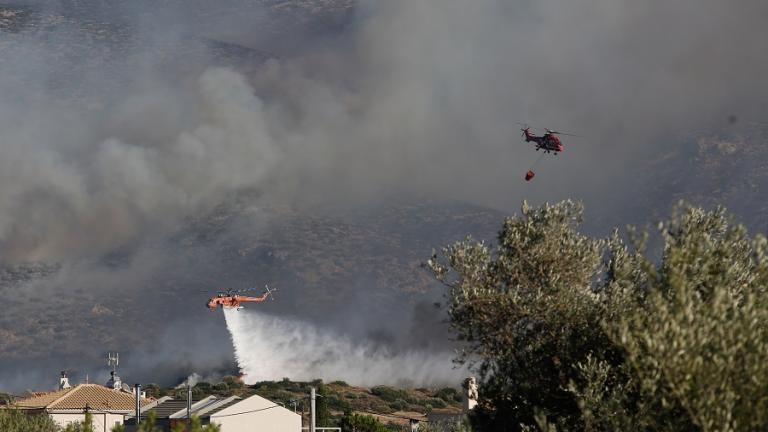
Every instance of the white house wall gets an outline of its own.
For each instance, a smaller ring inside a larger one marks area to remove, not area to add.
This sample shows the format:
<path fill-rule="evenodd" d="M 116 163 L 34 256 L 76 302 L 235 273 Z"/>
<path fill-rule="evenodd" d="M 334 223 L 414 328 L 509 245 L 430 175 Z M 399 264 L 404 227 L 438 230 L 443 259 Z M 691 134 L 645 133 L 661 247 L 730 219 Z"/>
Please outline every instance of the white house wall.
<path fill-rule="evenodd" d="M 94 427 L 94 432 L 109 432 L 117 424 L 123 424 L 124 418 L 123 414 L 101 413 L 95 412 L 97 413 L 92 413 L 92 423 Z M 55 413 L 50 413 L 52 420 L 64 429 L 68 424 L 76 422 L 83 422 L 85 419 L 85 413 Z"/>
<path fill-rule="evenodd" d="M 211 416 L 210 421 L 221 425 L 221 432 L 301 432 L 301 417 L 292 411 L 275 404 L 275 403 L 259 396 L 251 396 Z"/>

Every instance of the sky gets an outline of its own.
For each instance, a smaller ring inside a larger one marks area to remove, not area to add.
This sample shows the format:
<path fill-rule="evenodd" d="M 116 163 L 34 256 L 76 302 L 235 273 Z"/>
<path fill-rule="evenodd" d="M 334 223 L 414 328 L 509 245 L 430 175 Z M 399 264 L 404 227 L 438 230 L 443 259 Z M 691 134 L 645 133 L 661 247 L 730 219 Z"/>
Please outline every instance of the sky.
<path fill-rule="evenodd" d="M 615 224 L 632 211 L 645 165 L 699 130 L 725 127 L 729 117 L 760 122 L 767 118 L 768 34 L 768 3 L 760 0 L 685 0 L 633 2 L 629 0 L 382 0 L 294 2 L 280 9 L 271 1 L 128 2 L 83 0 L 9 2 L 0 7 L 0 57 L 13 60 L 0 62 L 0 263 L 7 268 L 38 262 L 61 266 L 55 278 L 22 284 L 27 291 L 45 299 L 80 289 L 85 298 L 118 295 L 140 305 L 155 274 L 185 259 L 171 258 L 157 239 L 170 238 L 191 218 L 213 212 L 220 204 L 247 189 L 255 207 L 289 206 L 311 214 L 317 206 L 347 209 L 399 199 L 456 200 L 512 214 L 524 198 L 534 203 L 572 198 L 584 201 L 588 213 Z M 539 161 L 532 183 L 521 179 L 539 155 L 521 140 L 518 122 L 572 132 L 580 137 L 564 137 L 565 152 Z M 0 350 L 0 362 L 6 366 L 0 385 L 17 388 L 18 358 L 4 360 Z M 230 352 L 192 362 L 190 369 L 214 369 L 233 359 Z M 177 341 L 188 314 L 176 314 L 163 337 Z M 48 300 L 20 300 L 18 313 L 45 309 Z M 221 334 L 223 323 L 199 328 L 200 335 Z M 19 328 L 6 322 L 0 330 L 15 336 Z M 247 229 L 257 231 L 269 225 L 260 221 Z M 143 309 L 137 305 L 133 319 L 140 320 Z M 222 352 L 230 341 L 217 339 Z"/>

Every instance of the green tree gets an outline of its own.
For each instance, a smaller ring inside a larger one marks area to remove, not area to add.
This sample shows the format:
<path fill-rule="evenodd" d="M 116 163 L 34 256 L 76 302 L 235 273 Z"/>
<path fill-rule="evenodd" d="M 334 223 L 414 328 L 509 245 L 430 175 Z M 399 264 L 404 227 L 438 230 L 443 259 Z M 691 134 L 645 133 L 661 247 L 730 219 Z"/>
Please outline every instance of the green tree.
<path fill-rule="evenodd" d="M 225 382 L 221 382 L 214 385 L 213 384 L 212 390 L 216 395 L 223 396 L 227 396 L 231 395 L 231 392 L 227 383 Z"/>
<path fill-rule="evenodd" d="M 573 366 L 585 360 L 590 353 L 596 351 L 609 358 L 620 356 L 599 325 L 602 308 L 591 287 L 599 270 L 605 242 L 586 237 L 575 230 L 581 222 L 582 207 L 572 201 L 532 208 L 523 203 L 522 216 L 506 218 L 498 237 L 498 246 L 492 249 L 469 238 L 444 248 L 442 259 L 435 256 L 427 263 L 437 278 L 449 287 L 448 312 L 451 324 L 459 339 L 467 344 L 458 361 L 477 362 L 482 393 L 473 423 L 484 430 L 516 431 L 521 425 L 535 425 L 537 413 L 542 410 L 562 428 L 577 429 L 581 427 L 581 412 L 576 397 L 568 389 L 568 384 L 581 378 Z"/>
<path fill-rule="evenodd" d="M 420 423 L 418 430 L 420 432 L 471 432 L 471 427 L 466 419 L 462 419 L 458 421 L 440 421 L 436 422 Z M 404 430 L 410 431 L 410 428 Z"/>
<path fill-rule="evenodd" d="M 202 425 L 200 420 L 197 416 L 192 416 L 190 420 L 190 424 L 188 429 L 185 429 L 185 425 L 181 424 L 177 424 L 173 429 L 173 432 L 219 432 L 220 430 L 219 426 L 215 424 Z"/>
<path fill-rule="evenodd" d="M 358 414 L 346 411 L 341 419 L 340 426 L 343 432 L 388 432 L 387 428 L 375 418 L 371 416 Z"/>
<path fill-rule="evenodd" d="M 201 381 L 196 384 L 193 388 L 193 399 L 199 399 L 212 394 L 213 392 L 212 386 L 210 383 Z"/>
<path fill-rule="evenodd" d="M 317 395 L 316 402 L 316 422 L 317 426 L 324 427 L 335 426 L 332 424 L 332 418 L 329 406 L 329 397 L 330 393 L 328 387 L 321 381 L 317 384 L 316 395 Z"/>
<path fill-rule="evenodd" d="M 659 400 L 662 404 L 677 406 L 702 431 L 751 431 L 768 429 L 768 298 L 768 243 L 762 234 L 751 239 L 743 226 L 735 225 L 723 209 L 711 211 L 680 205 L 669 221 L 657 225 L 664 245 L 660 264 L 647 257 L 643 241 L 635 241 L 631 249 L 614 237 L 611 245 L 610 274 L 604 292 L 616 319 L 604 320 L 604 326 L 627 354 L 627 363 L 646 400 Z"/>
<path fill-rule="evenodd" d="M 435 397 L 439 398 L 449 403 L 454 402 L 461 402 L 462 398 L 461 394 L 459 392 L 456 388 L 448 387 L 444 387 L 446 388 L 442 388 L 435 393 Z"/>
<path fill-rule="evenodd" d="M 188 429 L 184 423 L 177 423 L 172 430 L 175 432 L 219 432 L 220 430 L 219 426 L 215 424 L 202 425 L 200 419 L 196 416 L 192 415 Z M 144 418 L 139 425 L 138 432 L 160 432 L 160 428 L 156 427 L 156 415 L 154 411 L 150 411 L 146 418 Z"/>
<path fill-rule="evenodd" d="M 493 250 L 470 239 L 445 248 L 442 260 L 435 256 L 428 262 L 436 277 L 450 287 L 448 312 L 453 327 L 467 346 L 459 360 L 475 361 L 481 377 L 480 402 L 471 419 L 480 430 L 556 430 L 739 431 L 768 430 L 768 285 L 768 242 L 761 234 L 751 239 L 743 226 L 735 225 L 723 209 L 708 211 L 684 205 L 677 207 L 668 221 L 658 224 L 660 250 L 646 251 L 649 235 L 629 228 L 627 244 L 617 232 L 607 240 L 590 239 L 575 232 L 581 217 L 581 207 L 568 201 L 533 209 L 524 204 L 521 217 L 507 218 L 499 235 L 499 245 Z"/>
<path fill-rule="evenodd" d="M 59 428 L 48 414 L 27 414 L 21 410 L 12 408 L 0 409 L 0 431 L 7 432 L 26 432 L 30 431 L 41 432 L 58 432 Z"/>
<path fill-rule="evenodd" d="M 150 384 L 147 384 L 142 387 L 144 391 L 145 391 L 147 396 L 155 398 L 158 398 L 162 396 L 161 393 L 161 388 L 158 384 L 152 383 L 148 383 Z"/>
<path fill-rule="evenodd" d="M 86 409 L 84 421 L 80 422 L 69 423 L 65 429 L 65 432 L 94 432 L 93 421 L 93 414 Z"/>

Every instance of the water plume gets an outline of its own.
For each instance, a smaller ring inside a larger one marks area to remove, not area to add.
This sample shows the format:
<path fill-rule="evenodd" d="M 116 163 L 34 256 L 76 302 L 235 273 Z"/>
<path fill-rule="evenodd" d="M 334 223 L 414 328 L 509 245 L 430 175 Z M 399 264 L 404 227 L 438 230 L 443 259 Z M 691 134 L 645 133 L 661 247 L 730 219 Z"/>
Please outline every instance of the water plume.
<path fill-rule="evenodd" d="M 452 364 L 453 352 L 430 352 L 414 350 L 402 351 L 379 347 L 367 341 L 355 341 L 348 337 L 308 323 L 244 310 L 225 309 L 224 314 L 234 347 L 236 359 L 246 384 L 252 384 L 259 381 L 281 379 L 285 377 L 295 380 L 309 380 L 320 378 L 326 381 L 342 380 L 354 385 L 370 386 L 383 384 L 407 387 L 447 385 L 455 385 L 466 375 L 466 371 Z"/>

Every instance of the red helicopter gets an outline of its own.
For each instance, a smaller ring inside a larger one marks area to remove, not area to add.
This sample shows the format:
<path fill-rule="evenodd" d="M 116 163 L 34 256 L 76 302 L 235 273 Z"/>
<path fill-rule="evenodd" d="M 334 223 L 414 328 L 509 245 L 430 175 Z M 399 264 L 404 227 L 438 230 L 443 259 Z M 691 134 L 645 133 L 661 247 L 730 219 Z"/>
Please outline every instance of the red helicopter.
<path fill-rule="evenodd" d="M 547 153 L 555 152 L 553 153 L 556 155 L 564 150 L 564 147 L 557 135 L 564 135 L 575 136 L 575 135 L 554 131 L 549 129 L 545 129 L 546 133 L 542 136 L 536 136 L 530 132 L 530 127 L 524 126 L 521 130 L 526 142 L 534 142 L 537 151 L 543 149 Z"/>
<path fill-rule="evenodd" d="M 534 135 L 530 131 L 531 128 L 527 125 L 521 124 L 524 128 L 521 128 L 522 135 L 525 139 L 525 142 L 533 142 L 535 146 L 536 151 L 543 150 L 545 154 L 553 153 L 557 155 L 564 150 L 564 146 L 558 136 L 559 135 L 577 136 L 575 135 L 556 131 L 545 128 L 545 134 L 541 136 Z M 526 173 L 525 178 L 526 181 L 530 181 L 535 175 L 531 167 Z M 538 159 L 534 164 L 538 163 Z"/>
<path fill-rule="evenodd" d="M 271 289 L 265 285 L 265 292 L 260 296 L 256 297 L 237 294 L 237 293 L 249 291 L 253 290 L 242 290 L 234 291 L 230 289 L 218 293 L 216 296 L 209 299 L 206 304 L 209 309 L 214 310 L 220 305 L 226 309 L 234 308 L 238 311 L 244 307 L 240 303 L 247 302 L 263 302 L 269 297 L 274 298 L 272 294 L 277 289 Z"/>

